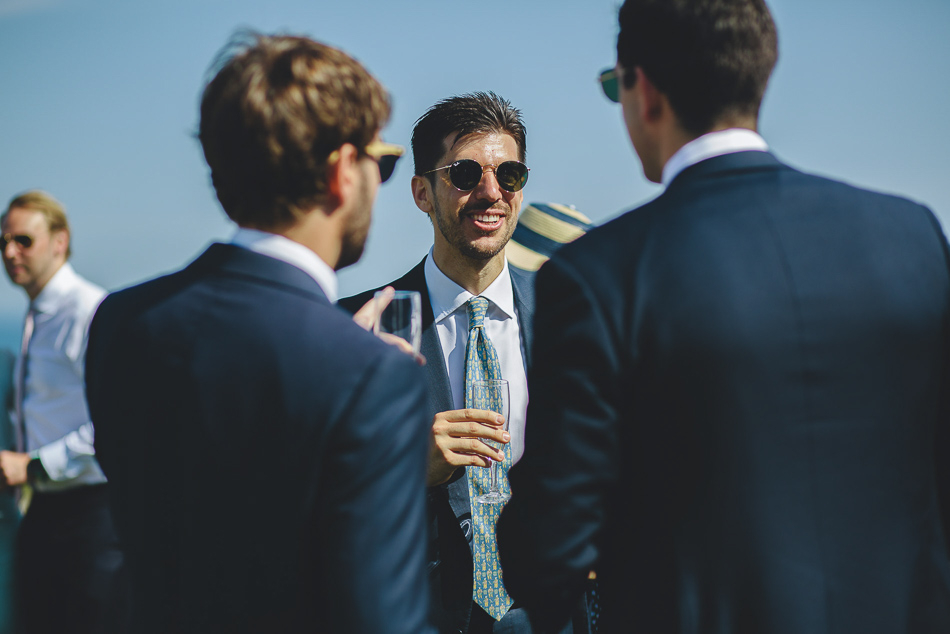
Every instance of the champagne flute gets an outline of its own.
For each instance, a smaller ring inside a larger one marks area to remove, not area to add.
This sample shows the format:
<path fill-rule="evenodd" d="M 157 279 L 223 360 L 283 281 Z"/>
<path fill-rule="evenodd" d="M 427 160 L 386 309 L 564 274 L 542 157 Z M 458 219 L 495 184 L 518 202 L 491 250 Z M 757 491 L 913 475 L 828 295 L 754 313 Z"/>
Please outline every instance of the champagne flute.
<path fill-rule="evenodd" d="M 418 291 L 395 291 L 393 298 L 380 315 L 379 319 L 373 324 L 373 332 L 378 336 L 382 333 L 388 333 L 399 337 L 407 341 L 416 355 L 420 353 L 422 322 L 421 295 Z M 378 291 L 374 296 L 374 300 L 378 302 L 384 295 L 385 291 Z"/>
<path fill-rule="evenodd" d="M 503 416 L 505 421 L 503 428 L 507 432 L 510 406 L 509 383 L 505 380 L 482 380 L 473 382 L 473 391 L 471 404 L 473 408 L 493 411 Z M 500 484 L 502 464 L 492 459 L 490 469 L 490 487 L 487 492 L 475 497 L 474 501 L 483 504 L 500 504 L 506 502 L 511 496 L 501 490 Z M 482 442 L 491 447 L 503 451 L 503 445 L 492 440 L 483 439 Z"/>

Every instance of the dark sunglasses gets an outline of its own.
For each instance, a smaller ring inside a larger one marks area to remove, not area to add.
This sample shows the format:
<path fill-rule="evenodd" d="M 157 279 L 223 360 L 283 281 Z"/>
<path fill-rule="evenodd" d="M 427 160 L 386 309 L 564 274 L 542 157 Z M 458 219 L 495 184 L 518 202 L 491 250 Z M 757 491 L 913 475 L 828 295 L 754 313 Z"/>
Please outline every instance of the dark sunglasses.
<path fill-rule="evenodd" d="M 381 183 L 386 182 L 393 174 L 397 162 L 405 152 L 405 149 L 401 146 L 378 141 L 374 141 L 365 147 L 363 152 L 376 162 L 379 170 Z M 338 160 L 340 155 L 339 150 L 335 150 L 327 157 L 327 163 L 331 164 Z"/>
<path fill-rule="evenodd" d="M 602 71 L 599 75 L 599 80 L 604 94 L 611 102 L 619 103 L 620 99 L 619 86 L 620 77 L 615 68 L 609 68 Z"/>
<path fill-rule="evenodd" d="M 490 165 L 483 166 L 475 160 L 469 159 L 462 159 L 451 164 L 430 170 L 423 174 L 433 173 L 442 170 L 448 170 L 449 179 L 453 186 L 462 191 L 471 191 L 478 185 L 485 171 L 493 171 L 500 187 L 511 194 L 523 189 L 528 179 L 530 168 L 518 161 L 506 161 L 496 166 Z"/>
<path fill-rule="evenodd" d="M 392 175 L 398 161 L 406 151 L 402 146 L 376 141 L 368 145 L 363 151 L 376 161 L 379 169 L 381 182 L 386 182 Z"/>
<path fill-rule="evenodd" d="M 0 252 L 5 251 L 8 244 L 12 242 L 15 243 L 24 249 L 28 249 L 34 244 L 34 238 L 28 235 L 15 235 L 8 233 L 0 236 Z"/>

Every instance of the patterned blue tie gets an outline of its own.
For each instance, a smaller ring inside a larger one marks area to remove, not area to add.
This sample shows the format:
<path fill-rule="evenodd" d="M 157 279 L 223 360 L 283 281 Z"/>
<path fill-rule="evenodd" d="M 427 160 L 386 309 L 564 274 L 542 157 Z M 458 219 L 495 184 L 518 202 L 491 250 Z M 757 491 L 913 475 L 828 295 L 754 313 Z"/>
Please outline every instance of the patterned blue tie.
<path fill-rule="evenodd" d="M 472 502 L 474 567 L 473 600 L 496 620 L 501 620 L 512 604 L 512 600 L 504 588 L 495 535 L 497 520 L 503 505 Z M 474 297 L 467 303 L 470 329 L 466 353 L 465 376 L 465 405 L 470 408 L 473 400 L 473 382 L 480 380 L 493 380 L 502 379 L 500 365 L 497 354 L 484 329 L 484 321 L 489 303 L 484 297 Z M 481 467 L 466 467 L 470 501 L 490 489 L 490 469 Z M 505 458 L 502 463 L 499 481 L 501 492 L 510 495 L 507 473 L 511 463 L 510 447 L 507 443 L 504 447 Z"/>

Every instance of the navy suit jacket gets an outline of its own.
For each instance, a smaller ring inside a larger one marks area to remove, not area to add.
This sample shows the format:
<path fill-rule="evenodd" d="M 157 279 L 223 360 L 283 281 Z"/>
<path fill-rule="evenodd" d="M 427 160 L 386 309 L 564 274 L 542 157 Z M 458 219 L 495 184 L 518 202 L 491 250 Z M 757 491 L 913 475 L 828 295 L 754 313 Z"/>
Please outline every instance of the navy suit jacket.
<path fill-rule="evenodd" d="M 116 523 L 127 558 L 133 632 L 427 632 L 428 597 L 424 547 L 418 537 L 426 532 L 424 486 L 429 424 L 422 413 L 424 395 L 422 371 L 412 360 L 353 324 L 349 316 L 331 304 L 313 278 L 292 265 L 236 246 L 215 244 L 183 271 L 108 296 L 93 319 L 87 356 L 87 397 L 96 432 L 96 454 L 110 482 Z"/>
<path fill-rule="evenodd" d="M 501 515 L 498 536 L 507 589 L 537 617 L 551 616 L 580 590 L 589 569 L 597 569 L 601 583 L 604 631 L 697 634 L 853 634 L 950 632 L 950 579 L 946 543 L 950 502 L 950 384 L 950 267 L 946 241 L 934 214 L 920 205 L 796 171 L 764 152 L 744 152 L 708 159 L 683 171 L 658 198 L 566 246 L 538 273 L 534 348 L 525 458 L 509 472 L 514 496 Z M 543 419 L 546 433 L 532 432 Z"/>
<path fill-rule="evenodd" d="M 428 563 L 432 594 L 432 622 L 443 632 L 467 632 L 471 609 L 473 574 L 471 509 L 465 468 L 459 468 L 447 484 L 428 488 L 429 506 L 429 532 Z M 405 275 L 388 285 L 400 290 L 419 291 L 422 297 L 423 325 L 421 352 L 426 359 L 426 375 L 428 386 L 428 406 L 426 410 L 429 424 L 437 413 L 455 409 L 441 345 L 434 324 L 434 318 L 425 278 L 423 260 Z M 524 353 L 529 354 L 531 343 L 531 325 L 534 308 L 533 274 L 509 266 Z M 354 312 L 364 305 L 379 288 L 340 301 L 341 306 Z M 530 356 L 525 363 L 530 368 Z"/>

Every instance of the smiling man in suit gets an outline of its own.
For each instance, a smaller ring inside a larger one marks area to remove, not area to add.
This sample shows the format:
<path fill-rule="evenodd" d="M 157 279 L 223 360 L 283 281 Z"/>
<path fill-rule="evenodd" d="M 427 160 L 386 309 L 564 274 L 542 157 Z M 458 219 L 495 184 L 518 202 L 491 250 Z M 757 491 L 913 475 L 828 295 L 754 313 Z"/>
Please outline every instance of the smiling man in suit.
<path fill-rule="evenodd" d="M 483 485 L 481 474 L 486 472 L 492 458 L 503 460 L 503 472 L 522 457 L 527 393 L 526 371 L 533 307 L 532 274 L 508 266 L 504 249 L 515 230 L 529 169 L 525 166 L 526 136 L 520 112 L 494 93 L 476 93 L 452 97 L 435 104 L 417 122 L 411 138 L 416 170 L 411 186 L 416 206 L 431 218 L 435 242 L 427 257 L 403 277 L 391 283 L 395 289 L 420 291 L 423 299 L 422 353 L 426 357 L 432 439 L 428 465 L 428 488 L 430 515 L 429 567 L 433 593 L 432 620 L 443 633 L 530 632 L 526 615 L 507 595 L 495 552 L 495 522 L 499 507 L 471 502 Z M 499 427 L 500 419 L 495 413 L 470 408 L 464 399 L 469 335 L 481 329 L 497 354 L 501 376 L 510 383 L 511 401 L 508 433 Z M 340 302 L 352 311 L 360 308 L 373 295 L 371 291 Z M 503 444 L 503 452 L 491 448 L 481 441 L 488 438 Z M 507 479 L 502 476 L 502 489 L 508 491 Z"/>
<path fill-rule="evenodd" d="M 933 634 L 950 631 L 950 573 L 946 545 L 950 515 L 950 273 L 946 240 L 934 215 L 924 206 L 797 171 L 777 160 L 756 130 L 760 103 L 777 56 L 776 28 L 763 0 L 627 0 L 621 9 L 616 67 L 602 74 L 605 94 L 622 104 L 624 121 L 647 178 L 667 186 L 658 198 L 564 247 L 539 271 L 526 457 L 510 472 L 513 497 L 499 521 L 499 540 L 507 587 L 536 620 L 555 628 L 593 568 L 601 584 L 604 631 L 697 634 Z"/>
<path fill-rule="evenodd" d="M 239 228 L 230 244 L 215 244 L 184 270 L 110 296 L 93 321 L 87 363 L 87 392 L 101 464 L 114 487 L 113 504 L 131 586 L 131 632 L 428 632 L 425 563 L 425 468 L 428 434 L 421 369 L 410 358 L 358 327 L 335 303 L 337 270 L 358 260 L 362 250 L 378 185 L 390 176 L 400 149 L 380 142 L 379 134 L 390 113 L 386 91 L 360 64 L 341 51 L 304 38 L 255 36 L 230 47 L 202 97 L 199 136 L 220 203 Z"/>

